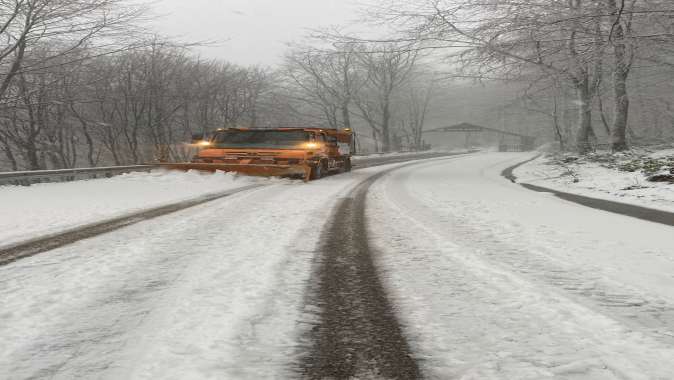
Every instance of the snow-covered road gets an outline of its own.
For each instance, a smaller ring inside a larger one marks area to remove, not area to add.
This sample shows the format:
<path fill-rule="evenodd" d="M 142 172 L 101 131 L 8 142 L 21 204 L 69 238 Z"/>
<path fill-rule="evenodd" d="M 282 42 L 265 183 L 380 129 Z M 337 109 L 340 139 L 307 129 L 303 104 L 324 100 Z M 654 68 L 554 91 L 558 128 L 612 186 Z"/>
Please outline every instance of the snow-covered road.
<path fill-rule="evenodd" d="M 91 377 L 117 379 L 255 378 L 282 377 L 298 350 L 297 321 L 321 228 L 341 194 L 373 173 L 387 168 L 383 166 L 305 184 L 297 181 L 283 181 L 129 227 L 0 267 L 0 379 L 15 379 L 39 377 L 69 379 Z"/>
<path fill-rule="evenodd" d="M 229 173 L 202 174 L 196 171 L 184 172 L 155 170 L 149 173 L 143 172 L 128 173 L 110 178 L 58 183 L 41 183 L 28 186 L 0 186 L 0 248 L 32 239 L 81 227 L 88 224 L 119 217 L 151 208 L 164 206 L 197 198 L 204 195 L 217 193 L 250 185 L 278 181 L 278 179 L 265 179 L 239 176 Z"/>
<path fill-rule="evenodd" d="M 672 228 L 580 206 L 512 184 L 499 176 L 501 170 L 531 155 L 514 153 L 490 153 L 426 161 L 416 165 L 397 164 L 368 168 L 306 184 L 294 181 L 272 181 L 261 187 L 130 226 L 0 267 L 0 378 L 225 379 L 297 378 L 297 368 L 310 344 L 303 340 L 318 314 L 307 301 L 322 234 L 340 200 L 370 176 L 395 167 L 403 167 L 375 181 L 367 193 L 365 214 L 380 276 L 423 374 L 428 378 L 507 379 L 567 378 L 571 379 L 674 378 L 674 260 Z"/>
<path fill-rule="evenodd" d="M 490 153 L 453 161 L 437 162 L 396 171 L 372 187 L 367 212 L 378 253 L 377 258 L 394 304 L 424 371 L 432 378 L 518 379 L 565 378 L 596 378 L 665 379 L 674 378 L 674 234 L 671 227 L 596 210 L 564 201 L 547 194 L 535 193 L 503 180 L 499 175 L 502 169 L 530 156 L 526 154 Z"/>

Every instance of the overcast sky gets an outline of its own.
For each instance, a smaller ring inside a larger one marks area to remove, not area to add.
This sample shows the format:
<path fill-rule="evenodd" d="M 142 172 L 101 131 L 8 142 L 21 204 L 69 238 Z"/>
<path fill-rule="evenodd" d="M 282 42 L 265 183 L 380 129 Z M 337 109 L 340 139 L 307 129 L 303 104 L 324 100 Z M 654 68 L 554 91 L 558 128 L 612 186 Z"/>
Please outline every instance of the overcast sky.
<path fill-rule="evenodd" d="M 154 12 L 162 16 L 156 23 L 155 29 L 161 34 L 191 41 L 199 40 L 220 41 L 219 46 L 199 48 L 200 54 L 210 58 L 220 58 L 240 64 L 256 64 L 271 65 L 279 63 L 286 47 L 284 43 L 301 39 L 308 29 L 347 23 L 359 17 L 358 10 L 363 1 L 347 0 L 159 0 L 154 3 Z"/>

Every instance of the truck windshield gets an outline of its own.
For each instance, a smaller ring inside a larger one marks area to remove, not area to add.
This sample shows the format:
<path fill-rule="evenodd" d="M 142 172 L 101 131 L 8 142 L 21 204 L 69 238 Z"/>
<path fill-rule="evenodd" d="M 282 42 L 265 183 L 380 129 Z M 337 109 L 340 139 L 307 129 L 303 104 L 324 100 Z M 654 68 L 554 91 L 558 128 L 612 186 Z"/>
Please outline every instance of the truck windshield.
<path fill-rule="evenodd" d="M 242 131 L 231 130 L 227 131 L 218 131 L 211 142 L 218 147 L 238 147 L 275 148 L 283 148 L 287 149 L 298 148 L 299 145 L 310 140 L 310 133 L 303 131 L 289 131 L 267 130 L 252 130 Z"/>

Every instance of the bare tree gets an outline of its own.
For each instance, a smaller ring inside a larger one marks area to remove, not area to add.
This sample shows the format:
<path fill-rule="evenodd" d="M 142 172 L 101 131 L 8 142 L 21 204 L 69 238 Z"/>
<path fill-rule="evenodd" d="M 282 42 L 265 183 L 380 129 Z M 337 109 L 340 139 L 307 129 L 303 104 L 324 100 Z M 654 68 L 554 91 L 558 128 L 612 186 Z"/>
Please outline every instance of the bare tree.
<path fill-rule="evenodd" d="M 141 15 L 142 9 L 138 7 L 132 7 L 122 0 L 5 0 L 0 3 L 0 39 L 7 42 L 0 49 L 0 70 L 3 74 L 0 83 L 0 99 L 4 98 L 14 78 L 21 72 L 29 71 L 37 66 L 43 67 L 50 62 L 58 59 L 63 65 L 63 58 L 75 52 L 78 60 L 80 47 L 91 45 L 96 38 L 105 37 L 106 41 L 100 45 L 109 47 L 113 37 L 119 36 L 123 32 L 128 39 L 130 22 Z M 32 49 L 43 45 L 45 41 L 59 49 L 50 49 L 48 54 L 44 55 L 42 60 L 31 65 L 25 65 L 25 59 Z M 92 53 L 101 54 L 100 50 L 96 51 L 92 49 Z"/>
<path fill-rule="evenodd" d="M 419 50 L 443 51 L 448 61 L 463 68 L 462 75 L 478 78 L 500 77 L 505 80 L 524 80 L 538 77 L 540 73 L 565 81 L 576 91 L 578 112 L 576 139 L 577 148 L 582 152 L 588 151 L 595 136 L 592 126 L 593 101 L 603 79 L 603 67 L 609 65 L 612 77 L 614 103 L 614 117 L 610 132 L 613 151 L 627 149 L 625 134 L 628 118 L 629 100 L 627 96 L 627 80 L 634 57 L 637 40 L 641 44 L 656 40 L 672 40 L 671 28 L 664 19 L 672 15 L 671 7 L 660 1 L 632 0 L 576 0 L 560 1 L 540 0 L 528 1 L 498 0 L 486 3 L 472 0 L 429 0 L 414 2 L 397 2 L 377 8 L 373 13 L 378 19 L 401 26 L 405 32 L 395 39 L 400 43 L 412 44 Z M 606 60 L 607 50 L 611 52 L 611 61 Z"/>
<path fill-rule="evenodd" d="M 306 103 L 316 106 L 320 109 L 328 125 L 333 128 L 353 128 L 350 105 L 362 86 L 362 81 L 358 58 L 358 47 L 353 45 L 334 43 L 330 49 L 320 49 L 308 46 L 295 46 L 286 57 L 285 74 L 303 94 L 302 98 Z"/>
<path fill-rule="evenodd" d="M 611 129 L 611 149 L 614 151 L 622 151 L 628 149 L 626 134 L 628 120 L 629 106 L 629 98 L 627 90 L 627 81 L 634 57 L 635 49 L 630 39 L 632 32 L 632 12 L 624 15 L 626 8 L 626 0 L 621 0 L 620 8 L 615 0 L 606 0 L 606 7 L 608 12 L 613 20 L 608 37 L 609 42 L 613 53 L 613 69 L 612 73 L 613 79 L 614 103 L 614 118 L 613 125 Z M 637 0 L 630 0 L 629 9 L 633 9 Z"/>
<path fill-rule="evenodd" d="M 418 54 L 415 50 L 404 51 L 396 44 L 379 44 L 366 47 L 365 52 L 358 56 L 367 76 L 368 92 L 362 92 L 357 102 L 361 117 L 369 123 L 373 131 L 381 132 L 382 149 L 385 153 L 391 151 L 391 136 L 392 102 L 394 93 L 400 89 L 414 69 Z M 366 94 L 370 96 L 361 95 Z"/>
<path fill-rule="evenodd" d="M 424 149 L 423 132 L 430 106 L 431 101 L 436 90 L 435 82 L 432 78 L 425 86 L 410 85 L 407 91 L 407 96 L 403 98 L 403 104 L 402 106 L 405 111 L 406 115 L 401 118 L 401 129 L 408 139 L 408 146 L 412 149 L 418 151 Z M 421 77 L 417 80 L 421 81 Z"/>

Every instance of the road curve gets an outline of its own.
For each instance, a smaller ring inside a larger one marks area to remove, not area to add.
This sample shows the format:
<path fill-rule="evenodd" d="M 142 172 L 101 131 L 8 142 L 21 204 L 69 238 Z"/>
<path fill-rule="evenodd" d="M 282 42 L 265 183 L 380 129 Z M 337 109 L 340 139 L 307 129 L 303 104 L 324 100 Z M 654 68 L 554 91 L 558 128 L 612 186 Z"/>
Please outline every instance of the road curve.
<path fill-rule="evenodd" d="M 576 205 L 548 194 L 534 193 L 504 180 L 500 175 L 502 169 L 529 156 L 516 153 L 477 154 L 457 161 L 439 161 L 396 171 L 372 185 L 366 203 L 370 243 L 377 251 L 377 264 L 382 281 L 405 329 L 406 336 L 424 376 L 441 379 L 450 378 L 501 379 L 505 378 L 566 379 L 674 378 L 674 364 L 670 361 L 674 351 L 674 264 L 671 247 L 671 227 Z"/>
<path fill-rule="evenodd" d="M 592 208 L 648 221 L 662 224 L 670 226 L 674 226 L 674 213 L 656 209 L 597 198 L 561 191 L 542 186 L 525 183 L 519 183 L 524 188 L 537 192 L 550 193 L 554 194 L 558 198 Z M 539 155 L 518 163 L 503 170 L 501 175 L 514 183 L 518 183 L 516 175 L 512 172 L 517 168 L 539 157 Z"/>

